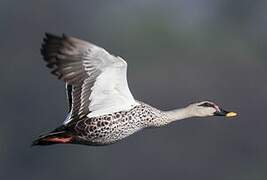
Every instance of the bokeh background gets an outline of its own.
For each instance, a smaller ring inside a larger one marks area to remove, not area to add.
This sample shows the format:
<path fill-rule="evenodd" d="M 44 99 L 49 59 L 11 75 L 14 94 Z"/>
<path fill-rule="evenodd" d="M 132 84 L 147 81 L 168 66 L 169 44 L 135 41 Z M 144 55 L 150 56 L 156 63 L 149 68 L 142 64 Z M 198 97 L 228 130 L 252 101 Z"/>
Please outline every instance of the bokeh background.
<path fill-rule="evenodd" d="M 113 179 L 122 180 L 151 179 L 155 180 L 166 179 L 175 179 L 192 180 L 196 179 L 215 180 L 267 180 L 267 174 L 267 121 L 266 117 L 267 105 L 267 50 L 267 1 L 261 0 L 176 0 L 136 0 L 88 1 L 54 0 L 38 1 L 0 0 L 0 78 L 1 82 L 0 95 L 1 122 L 0 131 L 0 179 L 40 180 L 57 179 L 85 179 L 104 180 Z M 161 109 L 166 110 L 184 106 L 194 101 L 209 100 L 216 102 L 226 109 L 236 111 L 241 115 L 234 119 L 216 118 L 192 119 L 173 123 L 167 127 L 142 131 L 116 144 L 103 147 L 95 147 L 75 145 L 60 145 L 30 148 L 31 141 L 41 133 L 51 130 L 63 122 L 67 109 L 64 89 L 64 84 L 51 75 L 43 62 L 39 51 L 42 38 L 45 31 L 59 34 L 64 33 L 90 41 L 127 60 L 129 85 L 134 96 Z"/>

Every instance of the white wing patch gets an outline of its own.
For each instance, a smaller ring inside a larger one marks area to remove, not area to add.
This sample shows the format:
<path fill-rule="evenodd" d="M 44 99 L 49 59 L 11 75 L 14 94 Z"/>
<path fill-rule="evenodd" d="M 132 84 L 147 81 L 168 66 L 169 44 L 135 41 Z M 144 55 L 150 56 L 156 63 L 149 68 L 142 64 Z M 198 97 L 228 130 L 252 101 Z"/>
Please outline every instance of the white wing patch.
<path fill-rule="evenodd" d="M 92 92 L 90 98 L 91 102 L 89 108 L 92 112 L 87 117 L 93 117 L 102 115 L 109 114 L 120 111 L 125 111 L 129 110 L 135 106 L 139 104 L 134 99 L 129 89 L 126 77 L 127 69 L 127 63 L 121 58 L 117 56 L 117 61 L 111 65 L 105 68 L 102 72 L 97 78 L 95 83 L 91 90 Z"/>

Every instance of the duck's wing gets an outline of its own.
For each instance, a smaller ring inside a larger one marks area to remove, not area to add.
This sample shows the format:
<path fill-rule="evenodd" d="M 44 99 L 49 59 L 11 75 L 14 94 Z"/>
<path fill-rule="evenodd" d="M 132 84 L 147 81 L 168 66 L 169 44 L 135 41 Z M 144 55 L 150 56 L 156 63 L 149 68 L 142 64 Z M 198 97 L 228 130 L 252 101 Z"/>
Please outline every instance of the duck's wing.
<path fill-rule="evenodd" d="M 66 123 L 75 118 L 86 115 L 89 117 L 94 117 L 121 111 L 126 111 L 139 104 L 133 97 L 128 87 L 127 79 L 126 75 L 127 71 L 127 63 L 122 58 L 113 56 L 102 48 L 88 42 L 72 37 L 68 37 L 64 35 L 61 37 L 50 34 L 46 34 L 41 50 L 44 59 L 47 63 L 47 67 L 51 69 L 52 74 L 56 75 L 58 78 L 66 82 L 67 86 L 66 87 L 70 105 L 70 112 L 68 117 L 65 122 Z"/>
<path fill-rule="evenodd" d="M 71 85 L 66 83 L 66 91 L 67 97 L 69 104 L 69 111 L 68 115 L 65 120 L 64 123 L 65 124 L 74 119 L 79 119 L 80 116 L 86 115 L 90 112 L 88 107 L 84 106 L 81 106 L 81 101 L 82 89 L 82 85 Z M 84 104 L 86 104 L 85 102 Z"/>

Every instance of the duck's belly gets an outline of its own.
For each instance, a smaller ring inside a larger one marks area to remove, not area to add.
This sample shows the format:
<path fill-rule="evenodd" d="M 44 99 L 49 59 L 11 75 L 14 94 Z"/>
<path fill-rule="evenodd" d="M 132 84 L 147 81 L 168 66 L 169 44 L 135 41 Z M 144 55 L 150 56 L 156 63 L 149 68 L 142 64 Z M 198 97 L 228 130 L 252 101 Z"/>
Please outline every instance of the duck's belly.
<path fill-rule="evenodd" d="M 80 137 L 89 143 L 100 145 L 110 144 L 120 140 L 144 128 L 145 124 L 139 119 L 134 118 L 130 116 L 125 117 L 121 113 L 119 116 L 116 112 L 115 117 L 117 118 L 112 118 L 108 116 L 106 116 L 99 118 L 90 118 L 83 120 L 78 121 L 75 127 L 76 132 L 78 133 Z"/>
<path fill-rule="evenodd" d="M 96 144 L 101 145 L 113 143 L 126 137 L 146 127 L 153 126 L 156 118 L 159 117 L 160 113 L 159 111 L 146 104 L 142 104 L 133 108 L 132 110 L 128 111 L 123 111 L 111 114 L 90 118 L 86 117 L 82 119 L 76 123 L 74 128 L 79 137 L 85 141 L 82 143 Z"/>

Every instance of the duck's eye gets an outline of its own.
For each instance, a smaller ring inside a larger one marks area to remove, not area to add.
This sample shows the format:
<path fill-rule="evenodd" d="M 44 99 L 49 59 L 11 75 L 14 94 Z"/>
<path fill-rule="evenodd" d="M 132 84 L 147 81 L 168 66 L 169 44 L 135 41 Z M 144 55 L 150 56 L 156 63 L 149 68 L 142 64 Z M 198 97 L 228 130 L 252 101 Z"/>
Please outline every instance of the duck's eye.
<path fill-rule="evenodd" d="M 214 107 L 214 105 L 210 103 L 206 102 L 204 103 L 199 105 L 199 106 L 208 107 Z"/>

